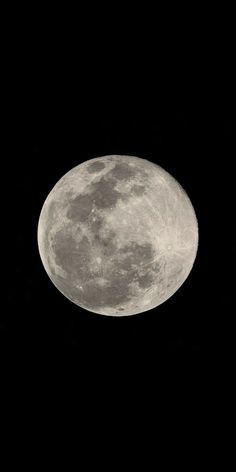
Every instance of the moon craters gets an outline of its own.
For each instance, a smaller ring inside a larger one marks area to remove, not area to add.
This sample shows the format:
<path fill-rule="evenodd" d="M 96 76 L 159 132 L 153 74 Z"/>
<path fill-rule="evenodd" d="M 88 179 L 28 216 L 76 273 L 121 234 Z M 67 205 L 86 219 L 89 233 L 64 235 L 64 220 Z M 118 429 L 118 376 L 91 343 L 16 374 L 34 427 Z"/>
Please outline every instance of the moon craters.
<path fill-rule="evenodd" d="M 180 287 L 190 272 L 196 256 L 198 241 L 198 228 L 195 213 L 190 201 L 182 187 L 165 171 L 151 162 L 132 156 L 104 156 L 79 165 L 62 177 L 49 194 L 41 211 L 38 228 L 38 241 L 41 258 L 49 276 L 57 288 L 67 297 L 79 306 L 94 312 L 106 315 L 124 316 L 146 311 L 164 302 Z"/>

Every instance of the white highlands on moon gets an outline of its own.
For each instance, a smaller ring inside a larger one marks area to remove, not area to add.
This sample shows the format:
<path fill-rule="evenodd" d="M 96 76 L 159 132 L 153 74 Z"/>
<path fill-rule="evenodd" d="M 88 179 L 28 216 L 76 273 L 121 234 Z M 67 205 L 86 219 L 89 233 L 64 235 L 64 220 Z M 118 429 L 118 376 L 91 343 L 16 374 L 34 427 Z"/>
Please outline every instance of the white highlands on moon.
<path fill-rule="evenodd" d="M 196 257 L 198 242 L 198 224 L 193 207 L 185 191 L 171 175 L 154 163 L 137 157 L 129 156 L 110 155 L 89 160 L 72 169 L 59 180 L 47 197 L 40 215 L 38 227 L 38 242 L 40 255 L 45 269 L 55 286 L 69 299 L 76 304 L 88 310 L 99 314 L 115 316 L 134 315 L 151 309 L 161 304 L 173 295 L 188 277 Z"/>

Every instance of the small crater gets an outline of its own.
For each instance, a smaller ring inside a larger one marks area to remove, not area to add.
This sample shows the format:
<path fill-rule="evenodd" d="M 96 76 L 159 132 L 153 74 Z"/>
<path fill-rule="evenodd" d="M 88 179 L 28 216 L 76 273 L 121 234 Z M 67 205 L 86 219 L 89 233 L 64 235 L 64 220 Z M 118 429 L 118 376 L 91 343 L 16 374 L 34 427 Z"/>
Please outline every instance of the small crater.
<path fill-rule="evenodd" d="M 103 252 L 105 256 L 113 256 L 116 250 L 116 246 L 114 244 L 114 236 L 112 232 L 106 236 L 101 238 L 100 240 L 100 244 Z"/>

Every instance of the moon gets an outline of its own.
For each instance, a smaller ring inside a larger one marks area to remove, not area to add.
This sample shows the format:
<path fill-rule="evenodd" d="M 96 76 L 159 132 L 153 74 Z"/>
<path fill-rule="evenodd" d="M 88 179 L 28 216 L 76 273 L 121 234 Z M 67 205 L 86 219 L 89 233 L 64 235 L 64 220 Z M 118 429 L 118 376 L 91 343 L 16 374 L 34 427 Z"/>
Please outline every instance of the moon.
<path fill-rule="evenodd" d="M 198 244 L 198 223 L 191 201 L 182 187 L 167 171 L 150 161 L 135 156 L 109 155 L 88 160 L 70 170 L 58 181 L 45 200 L 39 218 L 37 237 L 40 256 L 44 267 L 52 282 L 62 294 L 77 305 L 87 310 L 101 315 L 120 316 L 133 315 L 147 311 L 163 303 L 175 293 L 187 278 L 195 261 Z"/>

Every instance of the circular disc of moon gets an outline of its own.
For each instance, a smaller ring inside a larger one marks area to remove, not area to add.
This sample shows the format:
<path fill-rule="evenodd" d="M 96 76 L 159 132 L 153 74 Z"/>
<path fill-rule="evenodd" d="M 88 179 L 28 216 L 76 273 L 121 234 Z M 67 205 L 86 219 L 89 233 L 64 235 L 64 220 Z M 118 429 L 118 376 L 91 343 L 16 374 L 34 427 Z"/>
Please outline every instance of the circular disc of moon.
<path fill-rule="evenodd" d="M 133 315 L 147 311 L 163 303 L 173 295 L 187 278 L 191 270 L 196 256 L 198 243 L 198 225 L 193 207 L 186 193 L 176 180 L 161 167 L 147 160 L 132 156 L 110 155 L 89 160 L 73 168 L 58 181 L 47 197 L 41 211 L 38 227 L 38 243 L 40 255 L 45 269 L 51 280 L 61 293 L 77 305 L 92 312 L 104 315 L 119 316 Z"/>

